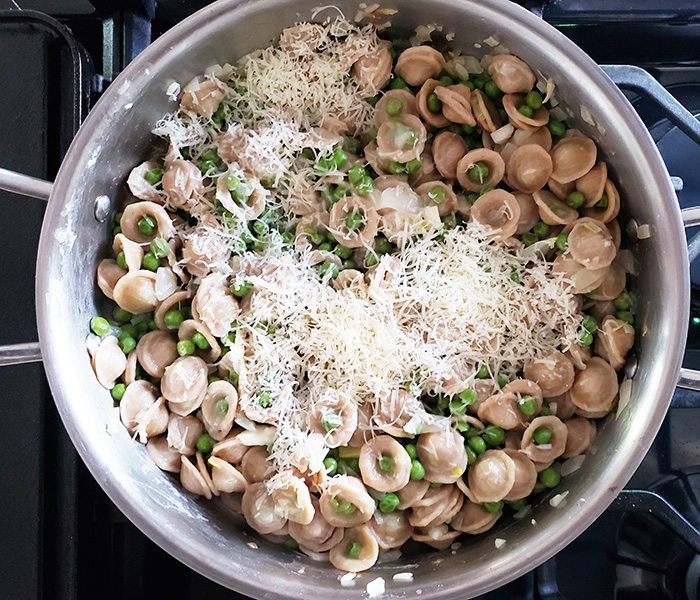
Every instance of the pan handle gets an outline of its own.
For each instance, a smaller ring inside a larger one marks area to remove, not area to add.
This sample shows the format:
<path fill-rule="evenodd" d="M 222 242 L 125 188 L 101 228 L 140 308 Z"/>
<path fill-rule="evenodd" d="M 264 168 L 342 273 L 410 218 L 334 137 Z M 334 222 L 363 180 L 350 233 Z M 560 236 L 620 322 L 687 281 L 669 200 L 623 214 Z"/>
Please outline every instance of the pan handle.
<path fill-rule="evenodd" d="M 48 201 L 53 184 L 47 181 L 18 173 L 6 169 L 0 168 L 0 189 L 19 194 L 36 198 L 44 201 Z"/>
<path fill-rule="evenodd" d="M 53 183 L 0 168 L 0 189 L 15 193 L 32 197 L 48 202 Z M 31 342 L 11 345 L 0 345 L 0 366 L 5 366 L 37 362 L 42 360 L 39 342 Z"/>

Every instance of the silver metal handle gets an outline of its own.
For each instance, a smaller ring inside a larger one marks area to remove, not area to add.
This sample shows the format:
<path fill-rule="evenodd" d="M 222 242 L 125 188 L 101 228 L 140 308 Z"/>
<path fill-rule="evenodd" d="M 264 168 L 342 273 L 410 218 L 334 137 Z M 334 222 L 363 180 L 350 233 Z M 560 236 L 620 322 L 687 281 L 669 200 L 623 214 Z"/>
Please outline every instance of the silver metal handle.
<path fill-rule="evenodd" d="M 53 184 L 47 181 L 17 173 L 0 167 L 0 189 L 46 201 L 48 201 Z M 5 366 L 38 362 L 42 360 L 39 342 L 26 343 L 0 346 L 0 366 Z"/>
<path fill-rule="evenodd" d="M 37 342 L 0 346 L 0 366 L 6 366 L 29 363 L 40 362 L 42 359 L 39 343 Z"/>
<path fill-rule="evenodd" d="M 47 181 L 14 172 L 6 169 L 0 168 L 0 189 L 19 194 L 36 198 L 44 201 L 48 201 L 53 184 Z"/>

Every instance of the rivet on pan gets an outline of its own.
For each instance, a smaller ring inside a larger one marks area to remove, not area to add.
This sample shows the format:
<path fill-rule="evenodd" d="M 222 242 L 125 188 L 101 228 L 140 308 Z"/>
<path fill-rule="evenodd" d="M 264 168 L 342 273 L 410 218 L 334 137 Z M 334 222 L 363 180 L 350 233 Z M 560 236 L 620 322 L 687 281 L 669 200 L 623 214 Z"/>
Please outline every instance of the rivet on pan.
<path fill-rule="evenodd" d="M 639 225 L 637 221 L 632 217 L 628 222 L 626 227 L 626 231 L 630 241 L 635 243 L 638 239 L 638 233 Z"/>
<path fill-rule="evenodd" d="M 95 219 L 99 222 L 105 222 L 109 214 L 111 205 L 111 201 L 109 197 L 105 195 L 101 195 L 96 198 L 95 203 L 94 213 Z"/>
<path fill-rule="evenodd" d="M 624 375 L 625 379 L 629 379 L 633 378 L 636 372 L 638 365 L 637 357 L 633 355 L 628 356 L 624 369 Z"/>

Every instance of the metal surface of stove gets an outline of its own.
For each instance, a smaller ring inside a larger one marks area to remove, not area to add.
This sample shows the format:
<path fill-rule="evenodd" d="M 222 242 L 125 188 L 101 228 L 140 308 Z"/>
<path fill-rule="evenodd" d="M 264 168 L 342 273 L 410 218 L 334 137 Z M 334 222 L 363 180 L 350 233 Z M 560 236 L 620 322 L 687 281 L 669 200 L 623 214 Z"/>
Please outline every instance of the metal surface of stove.
<path fill-rule="evenodd" d="M 40 365 L 25 365 L 0 369 L 7 428 L 0 440 L 4 460 L 0 464 L 0 528 L 4 543 L 0 555 L 0 598 L 113 599 L 167 598 L 172 599 L 241 597 L 193 573 L 154 545 L 120 514 L 79 461 L 56 414 Z M 689 391 L 677 389 L 672 407 L 652 448 L 627 488 L 647 491 L 626 491 L 587 531 L 552 560 L 505 587 L 480 597 L 484 600 L 699 599 L 700 541 L 696 527 L 700 526 L 700 400 Z M 0 125 L 0 166 L 42 177 L 52 177 L 78 124 L 85 115 L 90 94 L 94 98 L 149 41 L 204 5 L 207 1 L 154 0 L 0 0 L 0 9 L 33 8 L 59 17 L 87 50 L 100 74 L 92 78 L 90 64 L 69 33 L 53 22 L 23 24 L 17 11 L 0 22 L 0 74 L 7 83 L 0 92 L 3 116 Z M 633 2 L 623 0 L 551 1 L 524 2 L 529 9 L 556 25 L 600 63 L 642 65 L 696 116 L 700 113 L 700 30 L 697 1 Z M 5 208 L 6 233 L 0 239 L 6 301 L 0 326 L 2 343 L 31 341 L 37 336 L 32 310 L 34 258 L 43 209 L 42 203 L 1 192 L 0 200 Z M 671 174 L 682 179 L 681 207 L 695 205 L 700 195 L 700 149 L 644 95 L 631 91 L 630 98 L 658 144 Z M 700 367 L 700 294 L 700 287 L 694 288 L 693 309 L 685 366 Z M 693 281 L 700 285 L 700 264 L 693 268 Z"/>

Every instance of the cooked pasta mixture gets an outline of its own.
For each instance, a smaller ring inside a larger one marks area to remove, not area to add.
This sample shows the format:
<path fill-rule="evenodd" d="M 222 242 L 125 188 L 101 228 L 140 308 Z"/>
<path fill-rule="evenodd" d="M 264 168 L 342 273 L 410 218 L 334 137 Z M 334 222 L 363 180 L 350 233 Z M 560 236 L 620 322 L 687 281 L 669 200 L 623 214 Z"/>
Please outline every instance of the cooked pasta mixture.
<path fill-rule="evenodd" d="M 283 31 L 278 45 L 250 53 L 234 65 L 217 65 L 182 88 L 174 82 L 168 90 L 179 106 L 154 126 L 163 149 L 128 175 L 129 199 L 116 218 L 110 255 L 97 266 L 97 285 L 114 304 L 111 317 L 93 317 L 91 353 L 97 380 L 110 391 L 125 426 L 161 469 L 178 474 L 181 485 L 191 494 L 239 501 L 249 527 L 348 572 L 369 569 L 382 551 L 399 548 L 411 539 L 440 549 L 450 546 L 459 535 L 484 533 L 504 515 L 520 515 L 561 482 L 563 463 L 584 453 L 596 434 L 596 421 L 614 411 L 619 393 L 618 374 L 634 341 L 633 299 L 625 288 L 631 265 L 629 250 L 620 250 L 619 195 L 593 140 L 566 123 L 567 114 L 557 103 L 552 82 L 540 81 L 528 65 L 499 46 L 486 44 L 479 57 L 438 49 L 429 43 L 392 43 L 379 38 L 375 29 L 338 19 L 319 24 L 303 23 Z"/>

